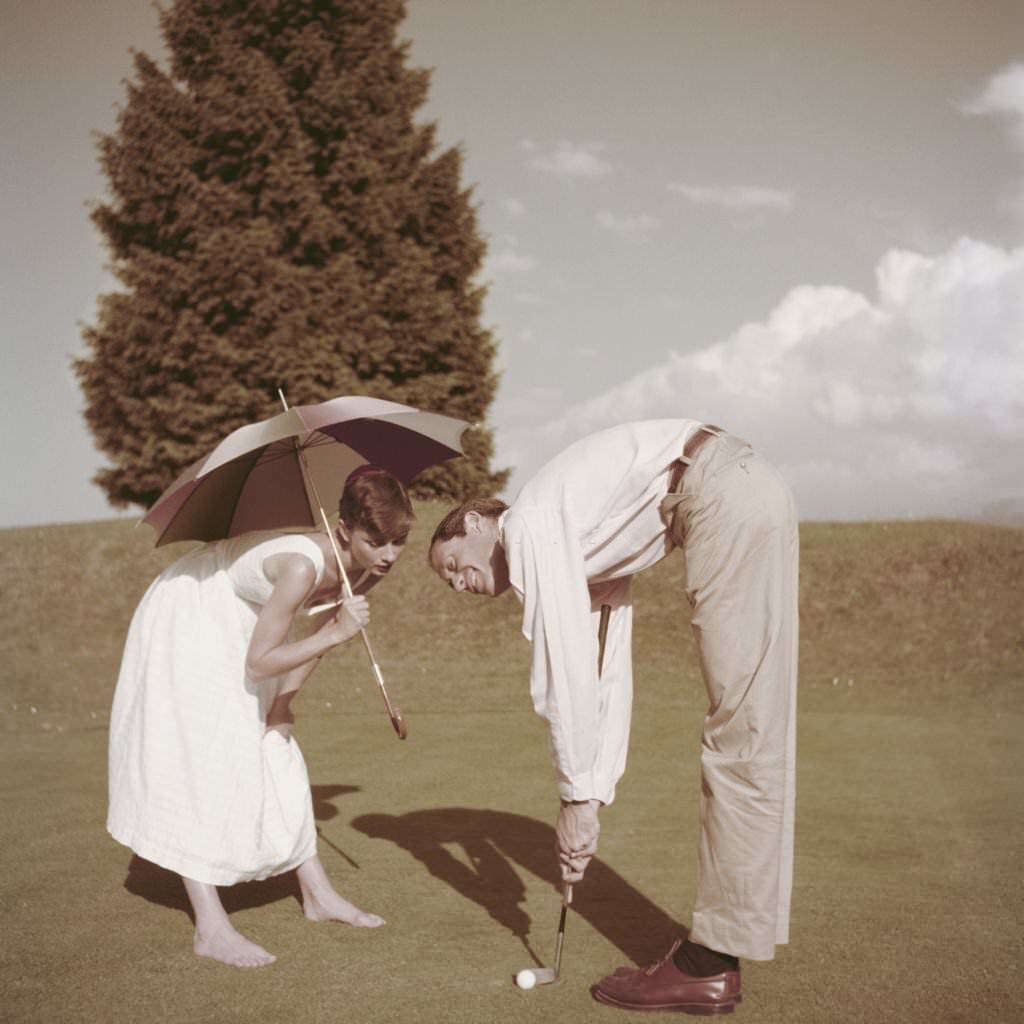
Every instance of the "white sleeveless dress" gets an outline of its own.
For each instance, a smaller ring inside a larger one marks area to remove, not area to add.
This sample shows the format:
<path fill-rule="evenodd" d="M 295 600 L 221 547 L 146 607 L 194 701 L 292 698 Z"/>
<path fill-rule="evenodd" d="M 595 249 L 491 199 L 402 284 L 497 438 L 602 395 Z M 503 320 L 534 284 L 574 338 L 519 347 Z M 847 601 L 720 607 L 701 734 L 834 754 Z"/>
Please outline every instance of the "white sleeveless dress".
<path fill-rule="evenodd" d="M 325 568 L 319 545 L 305 535 L 253 533 L 203 546 L 176 561 L 151 584 L 135 612 L 127 638 L 111 714 L 109 749 L 109 805 L 107 827 L 111 835 L 143 858 L 186 877 L 218 886 L 265 878 L 294 868 L 316 854 L 316 832 L 306 765 L 295 739 L 266 729 L 265 719 L 282 680 L 255 683 L 246 678 L 245 659 L 257 616 L 274 588 L 263 571 L 264 560 L 277 553 L 303 553 L 315 564 L 318 584 Z"/>

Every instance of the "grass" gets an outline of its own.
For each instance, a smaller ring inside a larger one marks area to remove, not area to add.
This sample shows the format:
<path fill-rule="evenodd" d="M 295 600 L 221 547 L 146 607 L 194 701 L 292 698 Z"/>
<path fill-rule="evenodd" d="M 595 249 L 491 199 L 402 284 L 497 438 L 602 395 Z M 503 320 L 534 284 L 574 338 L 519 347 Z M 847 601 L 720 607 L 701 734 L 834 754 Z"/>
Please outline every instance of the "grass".
<path fill-rule="evenodd" d="M 526 650 L 513 597 L 488 603 L 450 597 L 425 570 L 422 548 L 441 508 L 421 505 L 419 526 L 396 576 L 374 593 L 371 631 L 392 695 L 409 720 L 409 741 L 395 741 L 358 644 L 330 658 L 301 699 L 297 732 L 311 773 L 324 862 L 341 891 L 390 922 L 376 933 L 304 922 L 290 877 L 229 889 L 226 900 L 238 927 L 281 957 L 269 970 L 241 973 L 193 957 L 181 884 L 114 843 L 104 832 L 106 720 L 127 620 L 150 578 L 184 547 L 153 552 L 148 530 L 117 522 L 0 531 L 5 672 L 0 683 L 0 773 L 5 841 L 0 854 L 0 1004 L 8 1021 L 376 1022 L 611 1021 L 625 1015 L 592 1002 L 588 986 L 616 965 L 660 956 L 687 915 L 693 889 L 701 688 L 681 600 L 681 559 L 671 558 L 637 580 L 636 711 L 629 768 L 615 804 L 603 813 L 602 848 L 569 918 L 563 982 L 523 994 L 510 984 L 517 968 L 551 960 L 558 906 L 552 847 L 555 806 L 543 723 L 528 709 Z M 804 525 L 797 858 L 792 941 L 772 964 L 745 966 L 742 1020 L 782 1024 L 1013 1021 L 1024 1017 L 1021 811 L 1024 531 L 952 523 Z"/>

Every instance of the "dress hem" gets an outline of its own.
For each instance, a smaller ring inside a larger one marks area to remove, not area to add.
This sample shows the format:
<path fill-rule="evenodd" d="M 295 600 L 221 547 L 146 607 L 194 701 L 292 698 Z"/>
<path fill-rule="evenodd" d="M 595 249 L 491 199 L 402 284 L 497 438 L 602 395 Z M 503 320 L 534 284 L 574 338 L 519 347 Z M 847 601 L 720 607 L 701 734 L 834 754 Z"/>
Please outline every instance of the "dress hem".
<path fill-rule="evenodd" d="M 178 851 L 170 851 L 158 845 L 135 837 L 108 824 L 107 830 L 113 839 L 143 859 L 180 876 L 205 884 L 228 886 L 245 882 L 260 881 L 294 870 L 316 855 L 315 838 L 302 853 L 290 858 L 281 864 L 240 873 L 214 870 L 203 864 L 184 856 Z"/>

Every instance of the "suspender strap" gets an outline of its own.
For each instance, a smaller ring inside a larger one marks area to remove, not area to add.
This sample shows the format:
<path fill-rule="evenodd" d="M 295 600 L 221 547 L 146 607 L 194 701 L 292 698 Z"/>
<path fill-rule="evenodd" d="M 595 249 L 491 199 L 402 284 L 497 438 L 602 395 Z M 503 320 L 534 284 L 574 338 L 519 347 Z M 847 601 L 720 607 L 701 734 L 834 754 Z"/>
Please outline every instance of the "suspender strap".
<path fill-rule="evenodd" d="M 675 461 L 670 478 L 668 493 L 678 493 L 685 470 L 693 461 L 700 447 L 711 437 L 719 436 L 725 433 L 723 429 L 712 424 L 702 424 L 686 441 L 681 456 Z"/>

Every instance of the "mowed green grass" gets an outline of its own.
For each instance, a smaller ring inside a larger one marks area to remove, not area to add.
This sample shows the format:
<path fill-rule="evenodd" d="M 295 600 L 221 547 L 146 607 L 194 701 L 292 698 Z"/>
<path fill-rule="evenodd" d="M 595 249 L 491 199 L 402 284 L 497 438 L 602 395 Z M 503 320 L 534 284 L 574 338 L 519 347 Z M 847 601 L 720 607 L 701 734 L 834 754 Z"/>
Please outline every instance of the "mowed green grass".
<path fill-rule="evenodd" d="M 556 810 L 543 722 L 529 710 L 527 654 L 514 597 L 492 602 L 452 596 L 426 571 L 423 549 L 442 507 L 421 504 L 419 524 L 397 573 L 374 593 L 371 632 L 391 693 L 409 721 L 409 741 L 394 739 L 359 644 L 330 657 L 299 700 L 297 733 L 312 777 L 323 861 L 342 893 L 389 920 L 375 932 L 304 922 L 290 877 L 228 890 L 224 896 L 238 927 L 281 957 L 270 969 L 245 973 L 193 958 L 183 894 L 177 879 L 136 859 L 105 834 L 106 720 L 127 622 L 148 581 L 185 547 L 153 551 L 150 531 L 123 521 L 0 531 L 4 635 L 0 703 L 2 821 L 0 1016 L 10 1021 L 495 1022 L 629 1019 L 592 1001 L 588 987 L 616 965 L 657 958 L 686 921 L 693 890 L 702 691 L 686 623 L 681 560 L 675 555 L 636 581 L 636 702 L 630 764 L 615 804 L 603 812 L 602 847 L 570 914 L 562 982 L 524 993 L 512 987 L 515 970 L 552 959 L 558 908 L 551 828 Z M 1024 531 L 951 523 L 804 525 L 797 861 L 791 944 L 770 964 L 746 964 L 740 1020 L 763 1022 L 1015 1021 L 1024 1017 L 1021 769 L 1024 746 Z"/>

